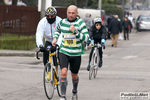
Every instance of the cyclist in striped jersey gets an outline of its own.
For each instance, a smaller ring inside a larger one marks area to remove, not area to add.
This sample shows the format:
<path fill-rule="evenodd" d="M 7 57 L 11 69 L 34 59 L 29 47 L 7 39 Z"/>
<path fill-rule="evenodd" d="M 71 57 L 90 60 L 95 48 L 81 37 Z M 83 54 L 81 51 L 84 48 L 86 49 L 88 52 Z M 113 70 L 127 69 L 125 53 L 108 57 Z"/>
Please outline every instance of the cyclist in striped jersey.
<path fill-rule="evenodd" d="M 61 43 L 59 51 L 59 55 L 61 71 L 61 77 L 60 81 L 61 89 L 61 94 L 62 96 L 60 100 L 66 100 L 66 94 L 67 80 L 67 76 L 68 64 L 70 64 L 71 75 L 72 77 L 73 88 L 72 93 L 73 93 L 72 100 L 77 100 L 77 88 L 79 80 L 78 72 L 79 72 L 81 61 L 81 55 L 84 54 L 84 48 L 82 44 L 83 41 L 87 41 L 89 40 L 89 36 L 88 31 L 86 25 L 83 20 L 76 18 L 76 16 L 78 13 L 77 7 L 74 5 L 70 5 L 67 9 L 67 17 L 69 18 L 63 19 L 58 23 L 58 24 L 56 28 L 55 33 L 53 37 L 52 45 L 55 46 L 55 42 L 56 43 L 58 38 L 61 33 L 63 38 Z"/>

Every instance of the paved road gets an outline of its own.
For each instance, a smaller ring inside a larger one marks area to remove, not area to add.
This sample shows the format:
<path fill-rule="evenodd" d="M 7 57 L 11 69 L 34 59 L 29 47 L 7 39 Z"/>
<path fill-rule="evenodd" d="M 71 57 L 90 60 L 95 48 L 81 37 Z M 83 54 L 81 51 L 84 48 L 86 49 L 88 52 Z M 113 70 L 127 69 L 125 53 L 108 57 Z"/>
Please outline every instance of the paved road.
<path fill-rule="evenodd" d="M 88 80 L 88 73 L 86 70 L 87 63 L 90 50 L 87 50 L 85 54 L 82 57 L 82 63 L 81 68 L 79 73 L 80 79 L 78 90 L 79 100 L 120 100 L 120 92 L 150 92 L 150 37 L 150 33 L 147 31 L 134 34 L 130 34 L 130 40 L 123 41 L 119 40 L 117 48 L 111 48 L 111 41 L 107 39 L 106 48 L 104 51 L 103 66 L 99 71 L 96 79 Z M 9 56 L 0 56 L 0 100 L 47 100 L 47 99 L 44 93 L 42 78 L 43 69 L 42 58 L 39 60 L 35 59 L 35 57 Z M 72 83 L 70 73 L 68 70 L 68 75 L 67 100 L 71 100 L 71 95 Z M 59 100 L 56 91 L 52 100 Z"/>

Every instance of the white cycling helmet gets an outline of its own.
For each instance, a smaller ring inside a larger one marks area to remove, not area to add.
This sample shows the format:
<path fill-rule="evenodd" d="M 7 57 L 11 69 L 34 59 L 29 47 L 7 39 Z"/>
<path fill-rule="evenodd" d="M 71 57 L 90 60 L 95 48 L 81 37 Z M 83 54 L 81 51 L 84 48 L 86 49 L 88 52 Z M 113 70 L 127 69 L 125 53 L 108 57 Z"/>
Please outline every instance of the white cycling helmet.
<path fill-rule="evenodd" d="M 94 19 L 94 23 L 101 23 L 102 21 L 103 20 L 99 17 L 97 17 Z"/>
<path fill-rule="evenodd" d="M 57 14 L 57 10 L 52 6 L 48 7 L 45 11 L 45 15 L 56 15 Z"/>

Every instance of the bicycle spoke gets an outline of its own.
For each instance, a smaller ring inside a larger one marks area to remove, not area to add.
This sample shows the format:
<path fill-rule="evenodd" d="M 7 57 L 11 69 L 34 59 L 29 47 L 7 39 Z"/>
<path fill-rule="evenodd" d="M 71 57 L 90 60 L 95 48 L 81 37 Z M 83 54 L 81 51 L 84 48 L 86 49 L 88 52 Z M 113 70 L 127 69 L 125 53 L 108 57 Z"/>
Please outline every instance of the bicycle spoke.
<path fill-rule="evenodd" d="M 48 78 L 48 75 L 54 75 L 50 73 L 51 74 L 47 74 L 52 70 L 48 69 L 50 68 L 49 65 L 46 65 L 45 70 L 44 68 L 44 73 L 43 77 L 44 87 L 45 93 L 48 99 L 52 99 L 54 92 L 54 81 L 52 77 L 54 76 L 49 76 Z M 51 80 L 51 78 L 52 78 L 52 79 Z"/>

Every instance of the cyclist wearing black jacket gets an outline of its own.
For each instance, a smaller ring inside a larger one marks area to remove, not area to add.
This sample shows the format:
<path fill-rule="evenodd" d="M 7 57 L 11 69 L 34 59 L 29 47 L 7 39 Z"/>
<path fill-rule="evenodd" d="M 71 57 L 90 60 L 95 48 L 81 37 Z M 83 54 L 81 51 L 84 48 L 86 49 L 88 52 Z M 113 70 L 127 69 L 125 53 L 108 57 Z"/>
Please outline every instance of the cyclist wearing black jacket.
<path fill-rule="evenodd" d="M 90 28 L 89 32 L 90 38 L 94 40 L 94 44 L 101 43 L 105 45 L 105 40 L 107 32 L 105 26 L 102 25 L 102 21 L 100 17 L 98 17 L 94 19 L 94 25 Z M 103 64 L 102 57 L 102 53 L 103 55 L 102 48 L 101 46 L 99 49 L 99 56 L 100 58 L 98 67 L 100 67 L 98 68 L 102 67 L 102 62 Z M 90 68 L 90 64 L 92 56 L 94 49 L 94 47 L 92 47 L 89 57 L 89 63 L 87 67 L 88 72 Z"/>

